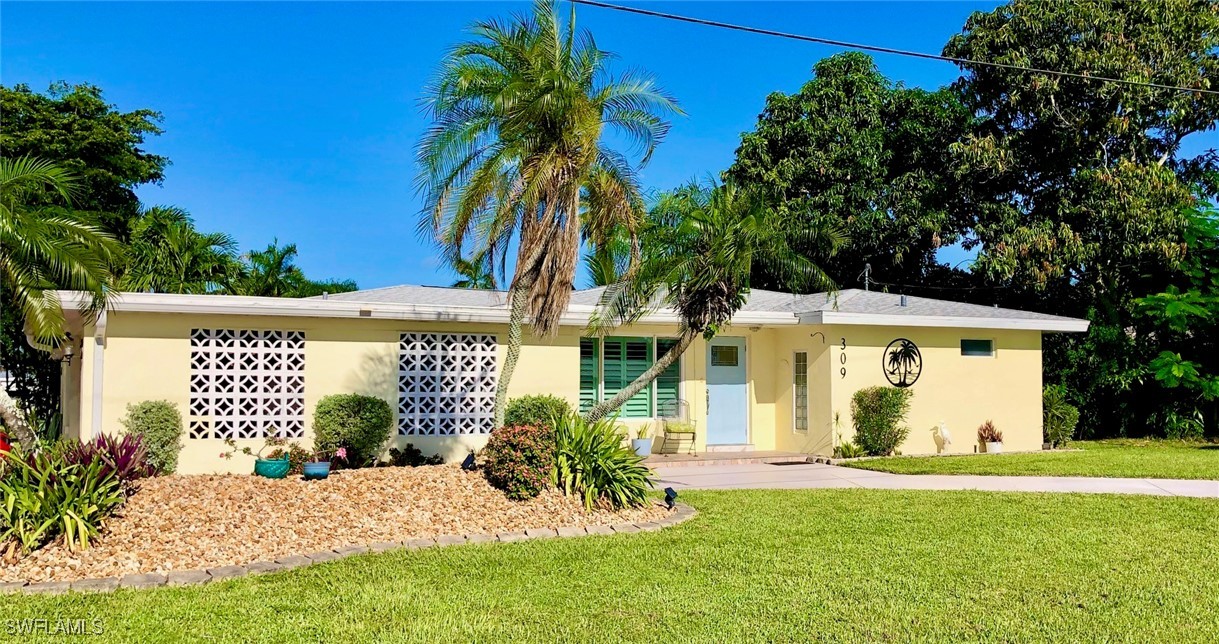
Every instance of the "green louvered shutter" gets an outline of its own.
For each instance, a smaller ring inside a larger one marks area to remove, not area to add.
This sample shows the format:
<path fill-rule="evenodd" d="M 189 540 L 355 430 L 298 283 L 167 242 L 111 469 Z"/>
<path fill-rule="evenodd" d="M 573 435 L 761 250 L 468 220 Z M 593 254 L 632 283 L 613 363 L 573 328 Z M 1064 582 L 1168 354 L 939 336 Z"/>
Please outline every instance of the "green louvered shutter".
<path fill-rule="evenodd" d="M 604 395 L 605 399 L 611 398 L 628 385 L 649 368 L 652 363 L 652 348 L 650 338 L 631 338 L 611 337 L 605 339 L 603 345 L 603 369 Z M 644 418 L 652 416 L 652 390 L 650 385 L 628 400 L 620 409 L 620 418 Z"/>
<path fill-rule="evenodd" d="M 626 339 L 624 351 L 625 356 L 624 379 L 620 388 L 624 388 L 650 368 L 653 364 L 652 345 L 651 339 L 639 338 Z M 650 384 L 626 402 L 623 407 L 623 416 L 633 418 L 645 418 L 653 416 L 652 409 L 652 388 Z"/>
<path fill-rule="evenodd" d="M 680 372 L 680 358 L 666 369 L 656 380 L 656 404 L 658 412 L 666 409 L 665 403 L 677 400 L 679 396 Z M 674 339 L 657 339 L 656 359 L 658 360 L 673 346 L 678 342 Z"/>
<path fill-rule="evenodd" d="M 599 400 L 599 392 L 598 369 L 599 357 L 598 343 L 595 338 L 580 338 L 580 411 L 584 412 L 593 407 Z"/>

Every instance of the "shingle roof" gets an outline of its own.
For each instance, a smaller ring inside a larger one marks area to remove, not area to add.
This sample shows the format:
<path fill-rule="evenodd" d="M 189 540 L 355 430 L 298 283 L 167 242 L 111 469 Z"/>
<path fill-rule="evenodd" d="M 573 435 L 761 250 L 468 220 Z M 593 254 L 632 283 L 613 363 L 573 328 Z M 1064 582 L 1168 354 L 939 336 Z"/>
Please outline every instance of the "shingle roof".
<path fill-rule="evenodd" d="M 788 313 L 797 317 L 821 313 L 844 313 L 849 314 L 949 318 L 973 318 L 981 320 L 1012 320 L 1070 322 L 1071 318 L 1032 312 L 912 296 L 906 297 L 906 306 L 901 306 L 901 294 L 848 289 L 832 294 L 823 293 L 799 295 L 753 288 L 742 311 L 762 313 Z M 327 299 L 348 302 L 453 306 L 501 309 L 506 308 L 506 291 L 496 291 L 408 285 L 402 285 L 330 295 Z M 576 290 L 572 295 L 571 304 L 578 307 L 596 307 L 604 288 Z"/>
<path fill-rule="evenodd" d="M 328 295 L 325 299 L 338 301 L 377 303 L 462 306 L 495 308 L 502 308 L 506 306 L 506 292 L 500 291 L 412 285 L 399 285 L 387 287 L 332 294 Z M 321 296 L 310 299 L 321 299 Z"/>

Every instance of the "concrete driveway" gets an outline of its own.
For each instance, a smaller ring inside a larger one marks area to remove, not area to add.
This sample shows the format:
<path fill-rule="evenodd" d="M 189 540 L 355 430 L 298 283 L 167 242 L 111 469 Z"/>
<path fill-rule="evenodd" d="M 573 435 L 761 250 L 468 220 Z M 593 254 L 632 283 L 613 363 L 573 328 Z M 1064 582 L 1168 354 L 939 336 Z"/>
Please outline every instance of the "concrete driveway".
<path fill-rule="evenodd" d="M 786 465 L 752 463 L 731 465 L 663 466 L 654 468 L 658 476 L 658 487 L 672 487 L 676 489 L 813 488 L 849 488 L 1039 492 L 1106 493 L 1219 498 L 1219 481 L 1197 480 L 1019 476 L 936 475 L 903 475 L 813 463 Z"/>

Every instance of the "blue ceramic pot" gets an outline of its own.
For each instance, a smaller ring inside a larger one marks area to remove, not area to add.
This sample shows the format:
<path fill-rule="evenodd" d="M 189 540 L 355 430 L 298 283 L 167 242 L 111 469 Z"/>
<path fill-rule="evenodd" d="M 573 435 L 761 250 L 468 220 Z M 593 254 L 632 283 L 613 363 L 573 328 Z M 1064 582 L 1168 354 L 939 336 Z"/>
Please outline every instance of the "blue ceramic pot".
<path fill-rule="evenodd" d="M 330 470 L 330 461 L 322 462 L 308 462 L 303 464 L 303 475 L 306 480 L 318 480 L 328 478 Z"/>
<path fill-rule="evenodd" d="M 286 477 L 290 468 L 290 463 L 288 457 L 280 459 L 265 459 L 259 458 L 255 460 L 255 464 L 254 473 L 259 476 L 275 479 L 282 479 Z"/>

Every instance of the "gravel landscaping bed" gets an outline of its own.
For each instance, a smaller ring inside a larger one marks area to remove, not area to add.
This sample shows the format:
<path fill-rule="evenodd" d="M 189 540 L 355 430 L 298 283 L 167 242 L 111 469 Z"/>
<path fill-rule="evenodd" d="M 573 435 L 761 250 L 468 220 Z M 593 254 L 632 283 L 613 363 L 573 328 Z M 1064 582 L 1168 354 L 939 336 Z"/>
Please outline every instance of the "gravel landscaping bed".
<path fill-rule="evenodd" d="M 276 480 L 244 475 L 212 475 L 170 476 L 146 480 L 88 550 L 74 554 L 55 543 L 16 561 L 5 561 L 0 568 L 0 581 L 58 581 L 222 567 L 343 547 L 451 535 L 521 532 L 529 529 L 575 527 L 656 521 L 665 517 L 667 511 L 658 504 L 618 512 L 586 511 L 579 501 L 550 490 L 528 502 L 513 502 L 488 484 L 480 473 L 466 472 L 455 464 L 414 468 L 393 467 L 335 472 L 328 480 L 307 482 L 295 478 Z"/>

